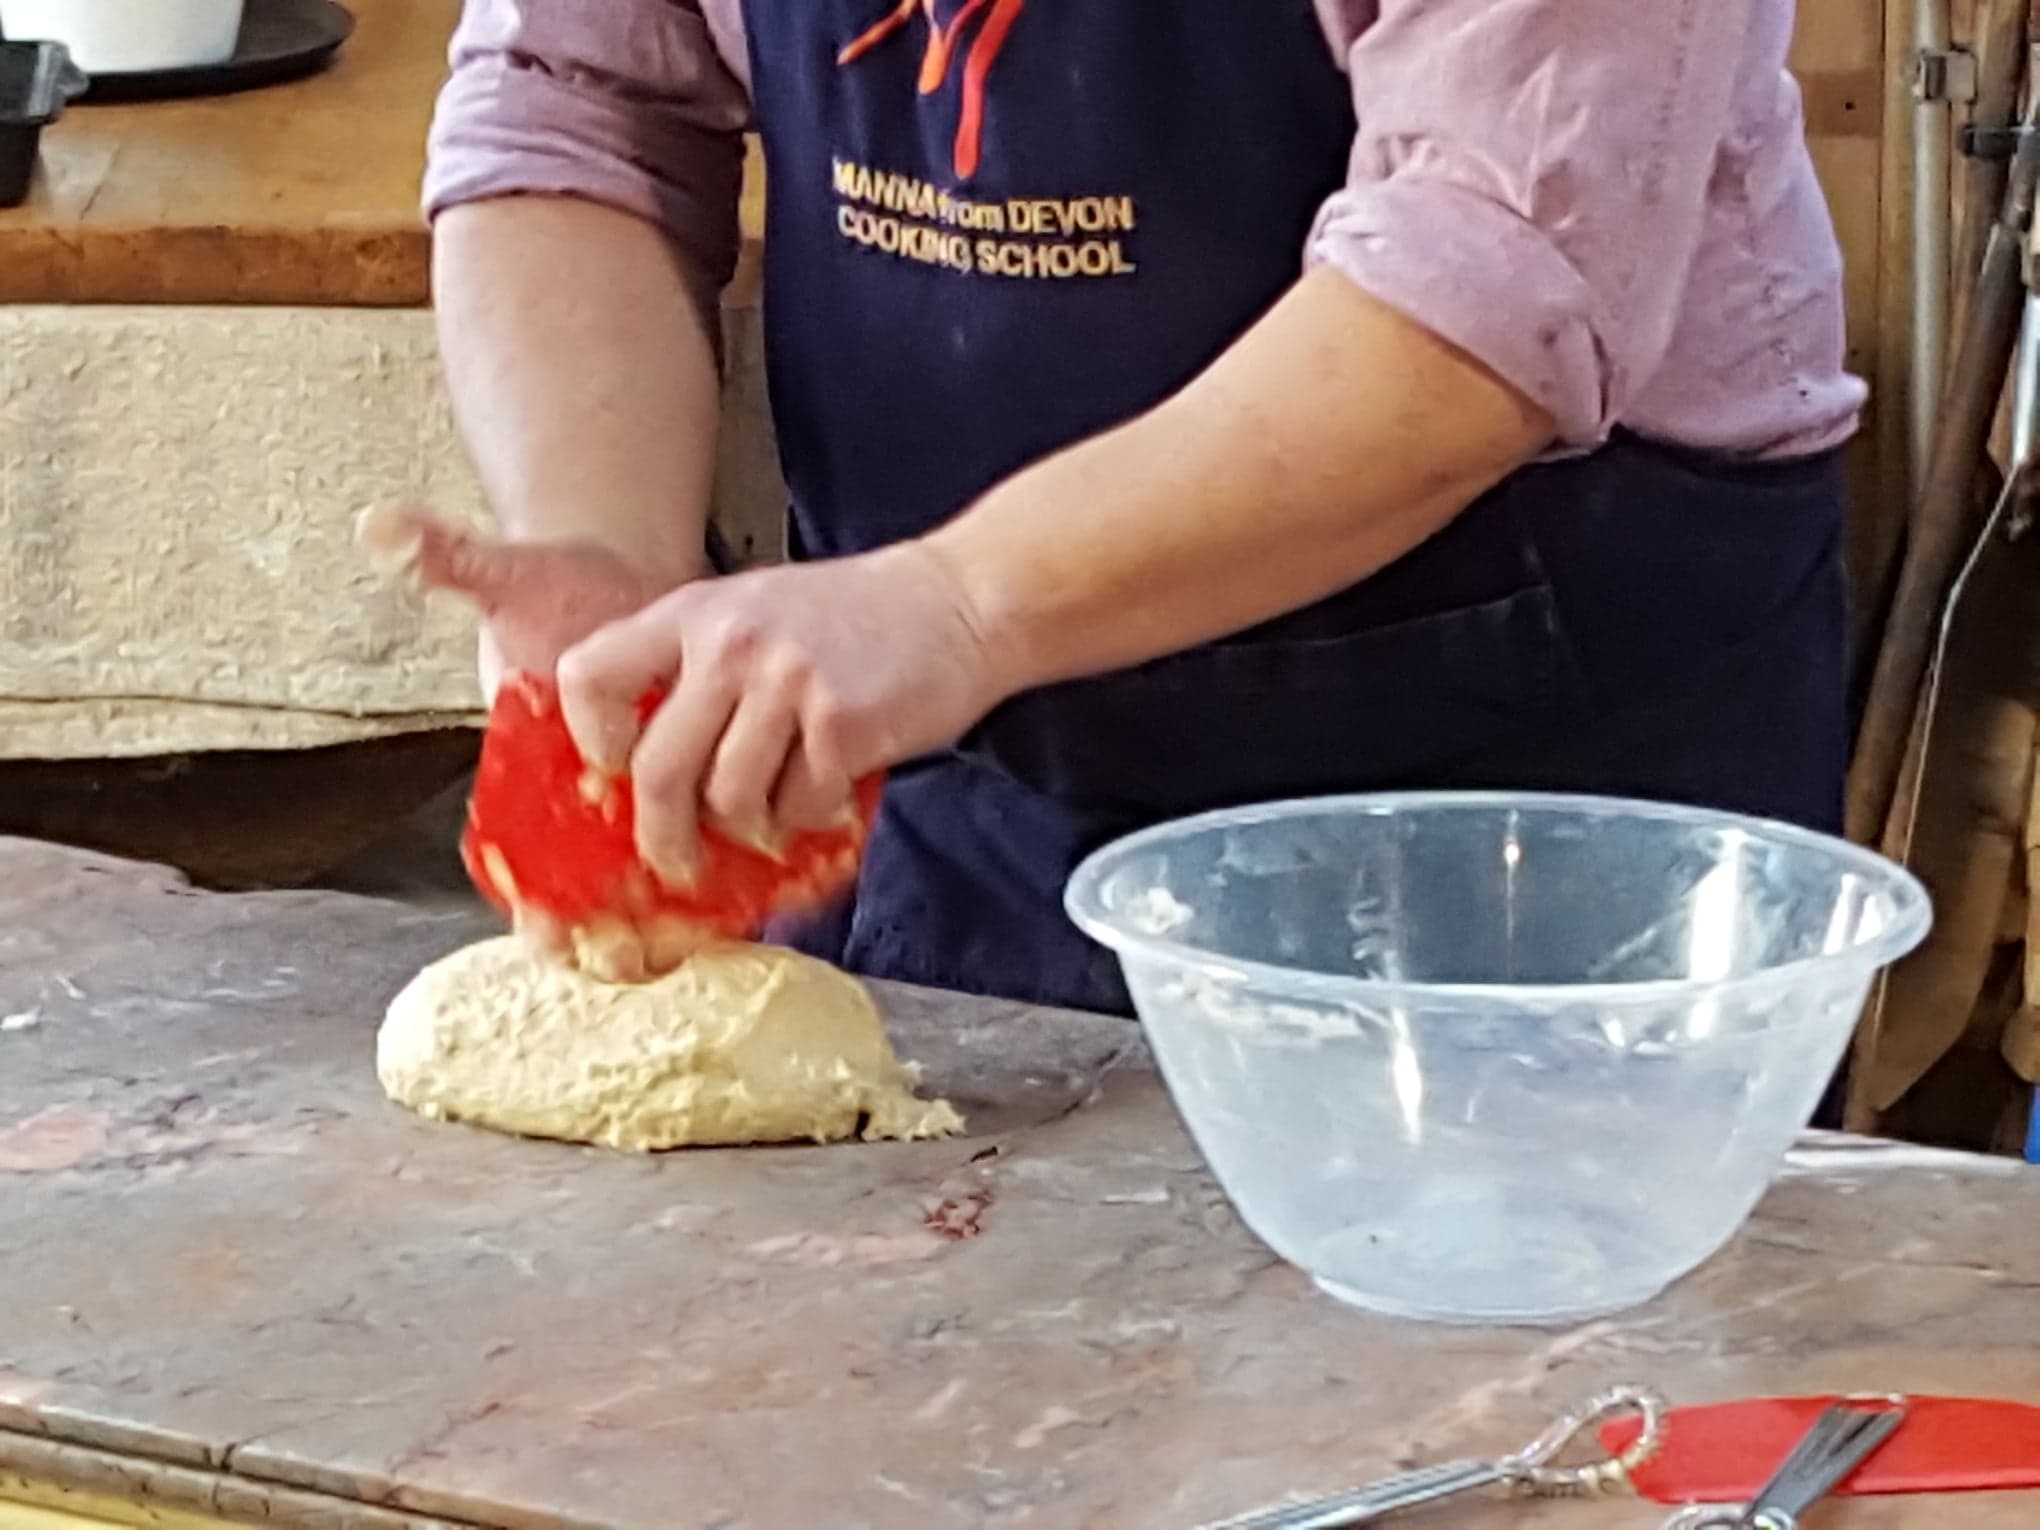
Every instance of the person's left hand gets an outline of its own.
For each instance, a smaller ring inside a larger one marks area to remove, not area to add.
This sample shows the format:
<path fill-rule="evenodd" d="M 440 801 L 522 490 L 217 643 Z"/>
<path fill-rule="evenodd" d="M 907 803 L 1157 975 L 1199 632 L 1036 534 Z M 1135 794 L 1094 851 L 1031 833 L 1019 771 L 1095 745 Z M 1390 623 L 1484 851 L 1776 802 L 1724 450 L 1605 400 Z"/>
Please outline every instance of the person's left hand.
<path fill-rule="evenodd" d="M 791 832 L 841 821 L 857 779 L 954 740 L 1006 695 L 984 633 L 960 584 L 937 555 L 912 542 L 852 558 L 754 571 L 684 586 L 594 633 L 562 655 L 557 671 L 563 712 L 584 758 L 596 769 L 632 777 L 639 850 L 663 878 L 684 885 L 696 869 L 704 814 L 728 833 L 767 848 Z M 670 690 L 641 730 L 637 704 L 655 684 Z"/>

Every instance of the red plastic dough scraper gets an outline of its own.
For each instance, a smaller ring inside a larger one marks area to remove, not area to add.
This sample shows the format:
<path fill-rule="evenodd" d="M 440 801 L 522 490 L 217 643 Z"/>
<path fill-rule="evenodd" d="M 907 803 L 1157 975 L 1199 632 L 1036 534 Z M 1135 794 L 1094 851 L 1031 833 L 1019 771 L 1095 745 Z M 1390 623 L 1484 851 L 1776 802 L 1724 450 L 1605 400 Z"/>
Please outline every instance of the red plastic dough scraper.
<path fill-rule="evenodd" d="M 587 769 L 567 728 L 551 678 L 513 672 L 501 682 L 485 735 L 461 846 L 467 870 L 483 894 L 509 917 L 543 915 L 564 932 L 686 930 L 702 938 L 755 937 L 772 916 L 815 905 L 853 879 L 882 786 L 877 775 L 858 784 L 854 811 L 840 827 L 801 833 L 771 853 L 704 826 L 702 871 L 691 885 L 679 888 L 660 879 L 637 853 L 633 832 L 634 802 L 628 779 L 602 781 Z M 656 691 L 641 701 L 641 715 L 649 716 L 663 696 Z"/>
<path fill-rule="evenodd" d="M 1842 1495 L 1887 1495 L 2040 1489 L 2040 1407 L 2015 1402 L 1943 1397 L 1908 1397 L 1904 1425 L 1835 1491 Z M 1753 1497 L 1836 1398 L 1810 1397 L 1754 1400 L 1676 1409 L 1669 1416 L 1663 1450 L 1632 1473 L 1633 1486 L 1644 1496 L 1662 1503 L 1743 1503 Z M 1633 1420 L 1606 1425 L 1600 1436 L 1611 1452 L 1626 1449 L 1637 1431 Z"/>

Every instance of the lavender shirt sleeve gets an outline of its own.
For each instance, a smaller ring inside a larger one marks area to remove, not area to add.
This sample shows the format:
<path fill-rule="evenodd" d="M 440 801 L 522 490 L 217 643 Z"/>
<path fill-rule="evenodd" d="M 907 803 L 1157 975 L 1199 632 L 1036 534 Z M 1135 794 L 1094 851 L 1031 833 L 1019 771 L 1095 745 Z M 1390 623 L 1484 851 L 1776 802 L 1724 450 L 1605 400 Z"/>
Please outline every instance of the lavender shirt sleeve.
<path fill-rule="evenodd" d="M 732 273 L 739 245 L 738 212 L 748 103 L 745 88 L 729 68 L 697 0 L 468 0 L 451 47 L 452 70 L 433 121 L 424 194 L 430 215 L 462 202 L 514 194 L 571 195 L 606 204 L 654 222 L 682 243 L 702 275 L 721 285 Z"/>
<path fill-rule="evenodd" d="M 1770 458 L 1827 449 L 1851 434 L 1866 390 L 1844 370 L 1839 250 L 1805 143 L 1797 89 L 1786 70 L 1793 0 L 1314 0 L 1331 47 L 1350 72 L 1359 122 L 1348 184 L 1328 201 L 1309 240 L 1308 261 L 1333 267 L 1494 370 L 1553 415 L 1563 447 L 1591 448 L 1618 422 L 1665 440 Z M 426 187 L 427 209 L 518 193 L 591 197 L 657 223 L 678 240 L 704 276 L 725 281 L 737 251 L 742 131 L 749 114 L 741 0 L 467 0 L 433 132 Z"/>
<path fill-rule="evenodd" d="M 1311 239 L 1309 260 L 1337 268 L 1375 295 L 1479 360 L 1551 413 L 1567 446 L 1600 442 L 1655 376 L 1671 344 L 1705 226 L 1716 156 L 1732 125 L 1738 82 L 1748 60 L 1753 0 L 1320 0 L 1320 10 L 1350 72 L 1360 122 L 1348 185 L 1326 204 Z"/>

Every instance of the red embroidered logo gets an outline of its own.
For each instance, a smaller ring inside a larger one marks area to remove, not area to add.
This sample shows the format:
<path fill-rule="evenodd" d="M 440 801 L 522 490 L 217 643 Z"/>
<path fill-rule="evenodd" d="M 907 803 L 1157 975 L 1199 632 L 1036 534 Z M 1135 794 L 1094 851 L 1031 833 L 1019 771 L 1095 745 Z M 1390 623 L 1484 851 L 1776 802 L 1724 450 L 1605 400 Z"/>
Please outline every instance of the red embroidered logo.
<path fill-rule="evenodd" d="M 954 148 L 954 170 L 960 180 L 968 181 L 980 165 L 988 76 L 1027 0 L 965 0 L 945 25 L 936 16 L 936 0 L 900 0 L 895 9 L 839 52 L 838 66 L 848 66 L 908 26 L 917 13 L 925 18 L 929 34 L 918 83 L 919 95 L 934 95 L 944 85 L 964 31 L 974 21 L 981 21 L 962 66 L 962 102 Z"/>

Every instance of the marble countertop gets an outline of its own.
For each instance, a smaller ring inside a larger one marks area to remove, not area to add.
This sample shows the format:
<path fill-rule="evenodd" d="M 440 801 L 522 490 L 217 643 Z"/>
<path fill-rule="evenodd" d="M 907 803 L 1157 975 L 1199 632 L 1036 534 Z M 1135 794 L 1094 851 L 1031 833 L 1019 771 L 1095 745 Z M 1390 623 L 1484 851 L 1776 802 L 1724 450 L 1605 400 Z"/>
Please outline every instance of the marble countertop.
<path fill-rule="evenodd" d="M 1381 1322 L 1332 1304 L 1246 1234 L 1207 1175 L 1126 1023 L 899 988 L 880 992 L 897 1040 L 973 1118 L 972 1135 L 949 1143 L 625 1156 L 425 1123 L 384 1102 L 371 1071 L 372 1037 L 386 1001 L 417 966 L 480 932 L 474 919 L 330 893 L 214 896 L 159 869 L 14 840 L 0 844 L 0 1470 L 275 1525 L 359 1530 L 444 1523 L 501 1527 L 1186 1526 L 1301 1489 L 1330 1489 L 1410 1462 L 1511 1449 L 1561 1407 L 1616 1381 L 1644 1381 L 1680 1402 L 1855 1389 L 1980 1393 L 2040 1402 L 2040 1177 L 2019 1166 L 1840 1138 L 1809 1140 L 1734 1249 L 1645 1310 L 1564 1333 L 1441 1329 Z M 2040 1498 L 1837 1504 L 1830 1530 L 1993 1530 L 2040 1523 Z M 1533 1506 L 1485 1501 L 1411 1521 L 1428 1526 L 1649 1527 L 1662 1512 L 1633 1502 Z"/>

